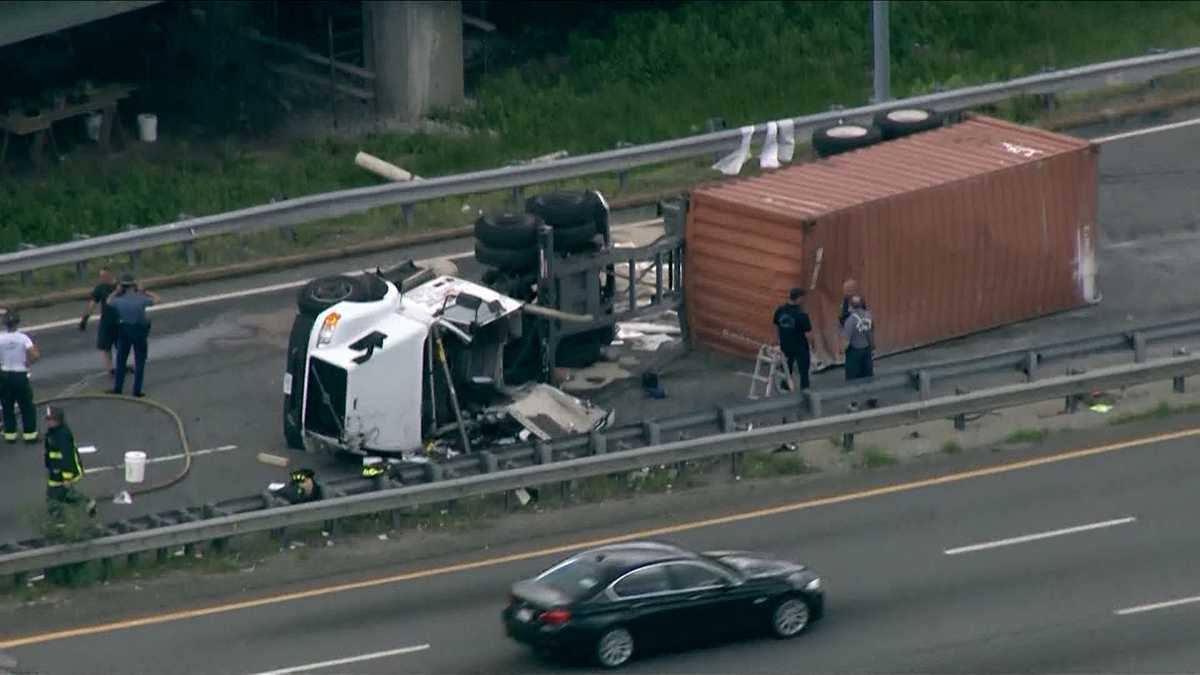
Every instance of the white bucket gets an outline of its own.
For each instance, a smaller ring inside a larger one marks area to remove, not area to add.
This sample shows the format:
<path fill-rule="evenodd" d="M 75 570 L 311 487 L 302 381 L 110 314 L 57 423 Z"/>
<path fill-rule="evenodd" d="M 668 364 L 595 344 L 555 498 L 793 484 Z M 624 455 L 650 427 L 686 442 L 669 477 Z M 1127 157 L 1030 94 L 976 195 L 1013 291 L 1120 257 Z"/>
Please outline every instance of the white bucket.
<path fill-rule="evenodd" d="M 92 142 L 99 142 L 103 121 L 103 113 L 97 112 L 89 113 L 84 119 L 85 123 L 85 129 L 87 136 Z"/>
<path fill-rule="evenodd" d="M 130 451 L 125 453 L 124 457 L 125 461 L 125 478 L 127 482 L 134 483 L 139 483 L 143 482 L 145 473 L 145 467 L 147 459 L 146 453 L 141 451 Z"/>
<path fill-rule="evenodd" d="M 143 142 L 152 143 L 156 141 L 157 135 L 157 116 L 153 114 L 139 114 L 137 118 L 139 127 L 140 138 Z"/>

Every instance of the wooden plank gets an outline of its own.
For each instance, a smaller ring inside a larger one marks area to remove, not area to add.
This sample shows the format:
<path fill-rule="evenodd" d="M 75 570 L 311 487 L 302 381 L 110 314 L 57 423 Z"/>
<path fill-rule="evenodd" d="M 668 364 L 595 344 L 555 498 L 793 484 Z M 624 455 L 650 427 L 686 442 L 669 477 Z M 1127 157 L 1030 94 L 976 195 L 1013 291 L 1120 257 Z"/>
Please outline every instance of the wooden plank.
<path fill-rule="evenodd" d="M 254 30 L 245 30 L 241 33 L 251 40 L 289 52 L 315 64 L 327 67 L 331 65 L 336 70 L 368 80 L 375 80 L 375 72 L 354 65 L 330 59 L 298 45 L 268 37 Z"/>

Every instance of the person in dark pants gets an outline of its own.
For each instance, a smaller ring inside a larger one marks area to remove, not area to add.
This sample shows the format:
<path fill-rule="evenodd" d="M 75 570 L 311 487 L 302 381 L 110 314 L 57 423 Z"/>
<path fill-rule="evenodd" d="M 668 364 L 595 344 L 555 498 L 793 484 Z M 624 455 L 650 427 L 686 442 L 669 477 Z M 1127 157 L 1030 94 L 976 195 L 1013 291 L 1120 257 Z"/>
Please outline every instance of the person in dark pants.
<path fill-rule="evenodd" d="M 148 356 L 148 338 L 150 330 L 150 323 L 146 315 L 147 308 L 160 301 L 157 295 L 141 288 L 131 274 L 124 274 L 118 288 L 109 296 L 108 303 L 115 312 L 118 323 L 117 358 L 115 365 L 114 394 L 123 395 L 126 366 L 130 351 L 134 352 L 134 379 L 133 394 L 137 397 L 144 397 L 143 385 L 146 361 Z"/>
<path fill-rule="evenodd" d="M 65 420 L 65 414 L 59 407 L 47 406 L 45 413 L 46 434 L 45 439 L 45 465 L 48 474 L 47 495 L 47 505 L 51 516 L 62 517 L 64 506 L 81 504 L 85 504 L 89 515 L 95 515 L 96 501 L 85 496 L 78 491 L 75 486 L 85 475 L 73 435 Z"/>
<path fill-rule="evenodd" d="M 18 330 L 21 318 L 13 309 L 4 313 L 5 332 L 0 333 L 0 402 L 2 406 L 4 440 L 12 444 L 18 439 L 16 409 L 20 409 L 22 433 L 26 443 L 35 443 L 38 439 L 37 414 L 33 400 L 33 393 L 29 378 L 29 365 L 40 357 L 40 352 L 28 335 Z"/>
<path fill-rule="evenodd" d="M 108 303 L 108 299 L 117 288 L 112 272 L 108 267 L 100 268 L 98 282 L 90 295 L 88 304 L 80 320 L 79 329 L 82 332 L 86 330 L 92 313 L 99 308 L 99 317 L 96 347 L 102 353 L 105 369 L 109 371 L 110 375 L 115 375 L 113 364 L 113 352 L 118 336 L 118 320 L 115 312 Z"/>
<path fill-rule="evenodd" d="M 860 296 L 854 295 L 849 300 L 849 313 L 842 325 L 842 336 L 848 341 L 845 353 L 845 372 L 847 381 L 873 377 L 873 350 L 874 346 L 873 319 Z"/>
<path fill-rule="evenodd" d="M 800 288 L 794 288 L 790 291 L 788 301 L 775 310 L 773 321 L 778 331 L 780 348 L 786 358 L 787 378 L 784 389 L 790 389 L 794 386 L 793 369 L 799 370 L 800 390 L 807 390 L 810 385 L 811 351 L 810 336 L 812 329 L 811 321 L 801 303 L 806 291 Z"/>

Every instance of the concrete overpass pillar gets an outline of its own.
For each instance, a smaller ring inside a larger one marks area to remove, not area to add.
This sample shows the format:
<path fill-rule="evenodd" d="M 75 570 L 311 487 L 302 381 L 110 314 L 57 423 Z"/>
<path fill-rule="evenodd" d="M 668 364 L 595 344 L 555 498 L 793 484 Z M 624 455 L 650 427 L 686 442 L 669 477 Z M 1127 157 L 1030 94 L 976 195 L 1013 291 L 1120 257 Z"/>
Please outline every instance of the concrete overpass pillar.
<path fill-rule="evenodd" d="M 432 109 L 458 107 L 464 100 L 464 76 L 462 26 L 462 4 L 460 0 L 369 0 L 364 3 L 365 36 L 369 67 L 376 73 L 375 90 L 380 114 L 412 121 L 427 115 Z"/>

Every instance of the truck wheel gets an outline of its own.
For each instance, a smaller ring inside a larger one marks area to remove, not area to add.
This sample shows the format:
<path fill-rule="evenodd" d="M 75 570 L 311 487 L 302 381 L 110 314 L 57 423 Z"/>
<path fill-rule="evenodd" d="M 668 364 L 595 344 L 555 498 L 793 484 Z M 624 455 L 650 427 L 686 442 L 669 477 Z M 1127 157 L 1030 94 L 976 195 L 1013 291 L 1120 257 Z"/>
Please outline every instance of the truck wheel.
<path fill-rule="evenodd" d="M 481 242 L 477 242 L 475 248 L 475 258 L 480 264 L 505 271 L 516 272 L 522 272 L 536 268 L 538 263 L 538 249 L 532 247 L 521 249 L 507 249 L 491 247 Z"/>
<path fill-rule="evenodd" d="M 342 275 L 319 278 L 311 281 L 302 288 L 298 296 L 297 305 L 301 313 L 315 316 L 340 302 L 347 301 L 363 302 L 369 300 L 372 294 L 368 282 L 361 278 Z"/>
<path fill-rule="evenodd" d="M 536 215 L 527 214 L 501 213 L 499 214 L 484 214 L 477 219 L 474 225 L 474 234 L 478 242 L 493 248 L 510 249 L 519 249 L 535 246 L 537 239 L 537 229 L 543 224 Z"/>
<path fill-rule="evenodd" d="M 816 129 L 811 136 L 812 147 L 819 157 L 826 157 L 853 150 L 864 148 L 877 143 L 881 140 L 881 133 L 877 127 L 854 124 L 840 124 Z"/>
<path fill-rule="evenodd" d="M 875 119 L 875 123 L 880 128 L 883 140 L 891 140 L 940 127 L 943 123 L 942 115 L 930 109 L 908 108 L 902 108 L 878 114 Z"/>
<path fill-rule="evenodd" d="M 593 194 L 589 192 L 551 192 L 532 196 L 526 200 L 526 211 L 539 217 L 547 224 L 556 228 L 578 226 L 586 223 L 591 224 L 596 220 L 598 205 Z"/>
<path fill-rule="evenodd" d="M 600 234 L 595 223 L 588 222 L 579 225 L 555 228 L 553 233 L 555 250 L 561 252 L 576 252 L 592 245 Z"/>

